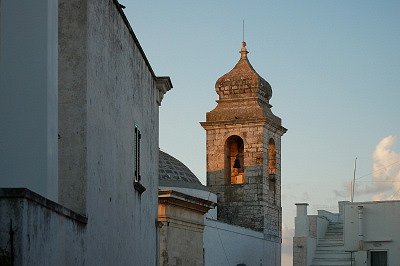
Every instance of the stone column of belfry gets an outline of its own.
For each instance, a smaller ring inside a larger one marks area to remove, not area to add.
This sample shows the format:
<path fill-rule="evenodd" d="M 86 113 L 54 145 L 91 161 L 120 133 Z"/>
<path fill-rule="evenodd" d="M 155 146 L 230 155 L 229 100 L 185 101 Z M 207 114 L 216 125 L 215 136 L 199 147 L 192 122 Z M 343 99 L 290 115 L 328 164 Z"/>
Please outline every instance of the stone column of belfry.
<path fill-rule="evenodd" d="M 281 124 L 281 119 L 273 114 L 269 102 L 272 95 L 271 85 L 259 75 L 252 67 L 247 57 L 246 43 L 242 41 L 241 55 L 239 60 L 232 70 L 218 79 L 215 86 L 216 91 L 219 96 L 216 107 L 206 114 L 206 122 L 201 123 L 206 132 L 207 170 L 207 187 L 218 196 L 218 220 L 231 224 L 240 226 L 263 232 L 266 238 L 280 243 L 281 237 L 281 171 L 280 167 L 281 147 L 281 136 L 287 131 Z"/>

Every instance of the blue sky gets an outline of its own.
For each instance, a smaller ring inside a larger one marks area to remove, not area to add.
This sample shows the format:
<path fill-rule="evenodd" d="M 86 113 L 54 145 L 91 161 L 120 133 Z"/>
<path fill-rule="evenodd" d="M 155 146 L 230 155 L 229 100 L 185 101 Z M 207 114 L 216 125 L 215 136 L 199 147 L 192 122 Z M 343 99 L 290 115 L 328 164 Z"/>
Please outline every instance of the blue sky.
<path fill-rule="evenodd" d="M 156 74 L 170 76 L 174 86 L 173 90 L 167 93 L 160 109 L 160 148 L 184 162 L 204 183 L 206 174 L 205 165 L 205 132 L 198 122 L 205 120 L 205 113 L 213 109 L 217 98 L 214 87 L 216 80 L 233 67 L 239 58 L 239 51 L 242 39 L 242 20 L 245 19 L 245 39 L 249 52 L 249 59 L 256 71 L 272 85 L 273 93 L 271 101 L 273 112 L 282 118 L 283 124 L 289 130 L 282 138 L 282 173 L 283 221 L 285 232 L 283 265 L 290 265 L 290 234 L 293 227 L 295 202 L 309 202 L 309 212 L 315 213 L 318 208 L 336 211 L 337 200 L 350 200 L 347 184 L 352 178 L 354 158 L 358 157 L 357 177 L 362 177 L 355 200 L 373 200 L 374 193 L 365 193 L 381 168 L 390 164 L 391 170 L 387 174 L 397 175 L 399 171 L 400 105 L 400 1 L 183 1 L 140 1 L 120 0 L 126 7 L 125 12 Z M 379 159 L 380 164 L 372 157 L 377 145 L 387 136 L 392 136 L 390 145 L 386 147 L 391 157 Z M 397 187 L 392 187 L 388 194 L 395 194 Z"/>

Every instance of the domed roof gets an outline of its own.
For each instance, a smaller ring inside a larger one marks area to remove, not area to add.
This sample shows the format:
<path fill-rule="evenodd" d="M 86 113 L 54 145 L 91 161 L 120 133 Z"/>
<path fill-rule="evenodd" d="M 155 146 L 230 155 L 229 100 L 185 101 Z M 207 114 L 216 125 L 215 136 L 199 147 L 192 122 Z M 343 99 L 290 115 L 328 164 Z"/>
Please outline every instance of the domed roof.
<path fill-rule="evenodd" d="M 189 188 L 193 188 L 203 190 L 207 190 L 206 188 L 193 173 L 189 168 L 180 161 L 172 156 L 160 150 L 159 153 L 159 182 L 160 186 L 182 187 Z"/>
<path fill-rule="evenodd" d="M 257 73 L 252 66 L 249 61 L 247 57 L 248 52 L 246 48 L 246 43 L 242 41 L 242 47 L 240 52 L 241 56 L 238 62 L 233 69 L 218 79 L 215 85 L 216 92 L 218 93 L 220 99 L 229 98 L 240 98 L 261 96 L 263 98 L 268 102 L 272 96 L 272 90 L 270 84 Z"/>

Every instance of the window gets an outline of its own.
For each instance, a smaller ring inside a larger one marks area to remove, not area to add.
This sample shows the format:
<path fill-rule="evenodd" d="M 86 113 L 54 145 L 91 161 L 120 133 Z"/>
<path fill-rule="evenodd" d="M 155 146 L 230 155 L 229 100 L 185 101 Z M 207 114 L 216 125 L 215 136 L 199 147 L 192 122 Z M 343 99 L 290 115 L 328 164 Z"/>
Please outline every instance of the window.
<path fill-rule="evenodd" d="M 268 181 L 269 189 L 272 193 L 273 201 L 275 204 L 276 200 L 276 182 L 275 176 L 277 172 L 277 168 L 276 149 L 274 140 L 272 138 L 269 140 L 268 147 Z"/>
<path fill-rule="evenodd" d="M 277 166 L 276 153 L 276 149 L 274 140 L 272 138 L 269 140 L 268 147 L 268 174 L 271 175 L 275 175 L 277 171 Z"/>
<path fill-rule="evenodd" d="M 244 184 L 245 181 L 244 176 L 244 144 L 242 138 L 234 135 L 229 137 L 226 142 L 225 149 L 225 171 L 227 178 L 230 182 L 230 184 Z"/>
<path fill-rule="evenodd" d="M 370 251 L 370 266 L 387 266 L 387 251 Z"/>
<path fill-rule="evenodd" d="M 141 134 L 139 129 L 136 125 L 135 127 L 134 138 L 134 188 L 141 194 L 147 189 L 140 183 L 141 179 L 140 162 L 140 152 Z"/>
<path fill-rule="evenodd" d="M 134 178 L 135 182 L 140 182 L 141 177 L 140 172 L 140 147 L 141 135 L 140 131 L 136 125 L 135 127 L 135 137 L 134 141 L 135 145 L 134 151 L 135 155 L 135 167 Z"/>

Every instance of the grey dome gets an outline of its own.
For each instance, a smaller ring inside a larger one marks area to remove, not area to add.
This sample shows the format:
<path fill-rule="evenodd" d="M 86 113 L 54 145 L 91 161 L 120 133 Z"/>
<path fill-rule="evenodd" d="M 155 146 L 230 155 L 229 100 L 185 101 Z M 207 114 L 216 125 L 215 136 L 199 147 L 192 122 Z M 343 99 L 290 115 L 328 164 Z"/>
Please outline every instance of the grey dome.
<path fill-rule="evenodd" d="M 197 177 L 193 173 L 189 168 L 180 161 L 172 156 L 160 150 L 159 153 L 159 185 L 162 186 L 180 187 L 200 189 L 201 190 L 208 190 L 204 185 L 203 186 Z"/>

